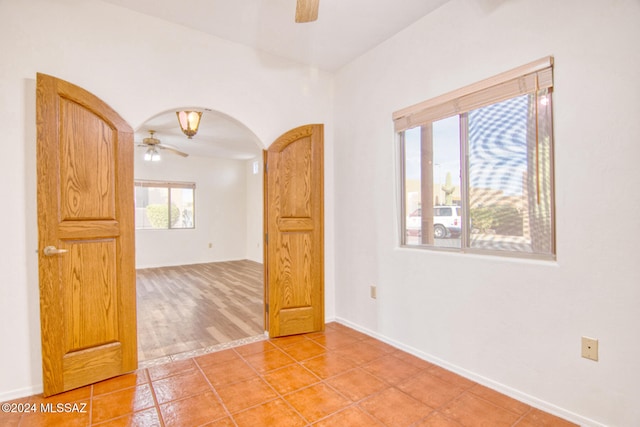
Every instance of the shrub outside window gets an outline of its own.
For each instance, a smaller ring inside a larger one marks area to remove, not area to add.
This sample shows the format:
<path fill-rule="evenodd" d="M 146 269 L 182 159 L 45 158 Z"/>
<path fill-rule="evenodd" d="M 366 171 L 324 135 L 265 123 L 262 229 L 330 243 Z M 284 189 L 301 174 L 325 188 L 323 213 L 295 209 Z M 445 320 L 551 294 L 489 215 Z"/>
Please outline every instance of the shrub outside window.
<path fill-rule="evenodd" d="M 195 183 L 184 183 L 149 181 L 135 181 L 135 219 L 136 229 L 190 229 L 195 228 L 194 212 Z"/>
<path fill-rule="evenodd" d="M 435 248 L 456 251 L 514 255 L 552 260 L 555 256 L 553 181 L 553 148 L 551 95 L 553 87 L 553 58 L 548 57 L 497 76 L 394 113 L 394 124 L 399 137 L 402 164 L 401 193 L 401 243 L 405 246 Z"/>

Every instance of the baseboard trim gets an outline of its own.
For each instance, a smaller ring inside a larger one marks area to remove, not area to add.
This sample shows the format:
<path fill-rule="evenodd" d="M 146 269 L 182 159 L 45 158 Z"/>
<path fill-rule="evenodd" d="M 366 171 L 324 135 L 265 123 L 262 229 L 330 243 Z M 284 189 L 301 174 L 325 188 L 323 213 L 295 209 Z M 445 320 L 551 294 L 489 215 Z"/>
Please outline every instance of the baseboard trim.
<path fill-rule="evenodd" d="M 42 385 L 33 385 L 35 386 L 26 387 L 1 393 L 0 394 L 0 402 L 4 402 L 29 397 L 33 395 L 41 394 L 43 391 Z"/>
<path fill-rule="evenodd" d="M 434 356 L 389 338 L 376 332 L 343 318 L 337 317 L 333 321 L 349 327 L 370 336 L 417 357 L 446 369 L 489 388 L 495 390 L 538 409 L 560 417 L 584 427 L 606 427 L 605 425 L 562 408 L 543 400 L 537 398 L 485 377 L 479 375 Z"/>

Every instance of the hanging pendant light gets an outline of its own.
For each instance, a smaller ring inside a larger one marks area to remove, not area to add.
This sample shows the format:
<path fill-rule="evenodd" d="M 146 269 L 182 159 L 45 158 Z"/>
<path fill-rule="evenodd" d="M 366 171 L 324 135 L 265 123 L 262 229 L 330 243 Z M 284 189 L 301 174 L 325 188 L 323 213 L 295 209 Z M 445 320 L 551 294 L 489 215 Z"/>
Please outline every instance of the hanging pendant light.
<path fill-rule="evenodd" d="M 176 112 L 181 129 L 186 136 L 190 139 L 197 133 L 202 113 L 197 111 L 180 111 Z"/>

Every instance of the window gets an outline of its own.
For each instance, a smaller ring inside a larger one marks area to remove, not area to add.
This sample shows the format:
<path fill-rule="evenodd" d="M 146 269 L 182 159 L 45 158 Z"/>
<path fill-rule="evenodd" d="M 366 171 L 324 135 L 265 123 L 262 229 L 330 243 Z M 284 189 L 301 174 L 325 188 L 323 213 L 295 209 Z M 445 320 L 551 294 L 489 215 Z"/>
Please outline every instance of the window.
<path fill-rule="evenodd" d="M 553 188 L 553 154 L 551 97 L 553 86 L 553 58 L 548 57 L 481 82 L 394 113 L 394 124 L 399 137 L 402 166 L 401 214 L 402 218 L 401 239 L 402 245 L 470 252 L 517 255 L 551 260 L 555 255 Z"/>
<path fill-rule="evenodd" d="M 135 181 L 135 219 L 136 229 L 186 229 L 195 228 L 194 212 L 195 183 L 181 183 L 150 181 Z"/>

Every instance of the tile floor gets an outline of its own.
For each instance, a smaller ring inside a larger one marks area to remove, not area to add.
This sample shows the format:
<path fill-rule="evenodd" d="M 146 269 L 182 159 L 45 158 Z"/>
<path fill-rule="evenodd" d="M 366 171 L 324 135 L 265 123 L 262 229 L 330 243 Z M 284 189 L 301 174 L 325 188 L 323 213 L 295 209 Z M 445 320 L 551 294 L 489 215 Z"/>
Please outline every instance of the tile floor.
<path fill-rule="evenodd" d="M 33 405 L 37 412 L 23 414 L 0 412 L 0 426 L 203 426 L 339 426 L 492 426 L 569 426 L 573 424 L 524 404 L 337 323 L 329 323 L 325 332 L 261 341 L 160 365 L 140 369 L 136 372 L 49 398 L 34 396 L 13 401 L 14 405 Z M 67 404 L 68 411 L 44 414 L 39 408 L 48 403 L 55 409 L 58 403 Z"/>

